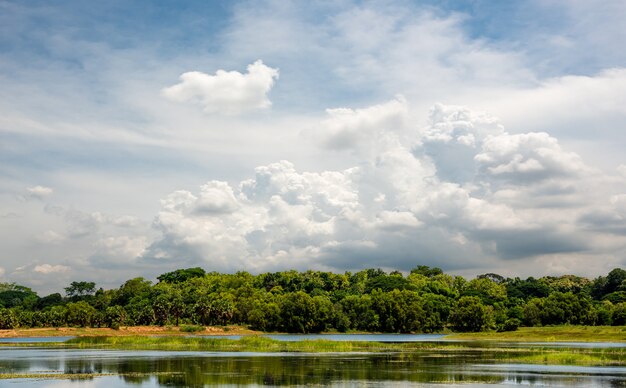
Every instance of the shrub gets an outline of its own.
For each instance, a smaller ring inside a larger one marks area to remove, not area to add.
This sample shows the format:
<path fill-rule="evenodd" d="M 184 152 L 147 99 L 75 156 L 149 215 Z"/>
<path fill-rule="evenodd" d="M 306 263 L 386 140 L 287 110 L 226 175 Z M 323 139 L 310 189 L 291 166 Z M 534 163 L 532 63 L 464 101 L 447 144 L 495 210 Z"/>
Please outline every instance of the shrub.
<path fill-rule="evenodd" d="M 184 325 L 180 327 L 180 331 L 185 332 L 195 332 L 204 331 L 205 329 L 205 327 L 200 325 Z"/>

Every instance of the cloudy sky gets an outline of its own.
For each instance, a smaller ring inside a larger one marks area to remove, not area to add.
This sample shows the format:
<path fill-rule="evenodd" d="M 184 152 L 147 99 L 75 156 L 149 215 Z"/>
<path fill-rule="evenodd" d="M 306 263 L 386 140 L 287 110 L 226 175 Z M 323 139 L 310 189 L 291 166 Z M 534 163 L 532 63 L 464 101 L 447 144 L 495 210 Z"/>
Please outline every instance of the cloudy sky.
<path fill-rule="evenodd" d="M 136 275 L 150 279 L 172 269 L 200 266 L 207 270 L 264 272 L 289 269 L 352 270 L 375 267 L 407 271 L 421 263 L 466 276 L 494 272 L 507 276 L 580 275 L 595 277 L 626 263 L 626 49 L 625 2 L 620 0 L 436 1 L 105 1 L 0 1 L 0 280 L 27 285 L 42 293 L 59 292 L 73 280 L 87 280 L 109 289 Z"/>

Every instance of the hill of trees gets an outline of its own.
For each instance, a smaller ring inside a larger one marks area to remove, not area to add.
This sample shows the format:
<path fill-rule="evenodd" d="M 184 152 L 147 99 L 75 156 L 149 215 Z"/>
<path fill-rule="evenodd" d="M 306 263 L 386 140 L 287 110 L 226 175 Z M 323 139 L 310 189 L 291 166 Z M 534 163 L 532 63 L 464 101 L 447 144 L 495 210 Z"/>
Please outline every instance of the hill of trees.
<path fill-rule="evenodd" d="M 29 288 L 11 283 L 0 283 L 0 328 L 80 326 L 111 327 L 142 325 L 177 325 L 182 324 L 217 325 L 242 324 L 258 330 L 303 333 L 337 330 L 341 332 L 354 330 L 373 332 L 437 332 L 447 328 L 455 331 L 514 330 L 521 326 L 570 324 L 593 325 L 626 325 L 626 271 L 618 268 L 593 280 L 571 275 L 535 279 L 505 278 L 496 274 L 485 274 L 468 281 L 462 277 L 445 274 L 438 268 L 418 266 L 406 276 L 397 271 L 387 273 L 380 269 L 369 269 L 357 272 L 340 274 L 317 271 L 287 271 L 255 275 L 245 272 L 231 274 L 207 273 L 201 268 L 180 269 L 160 275 L 156 284 L 142 278 L 130 279 L 116 289 L 104 290 L 92 282 L 76 281 L 65 288 L 65 297 L 58 293 L 40 297 Z"/>

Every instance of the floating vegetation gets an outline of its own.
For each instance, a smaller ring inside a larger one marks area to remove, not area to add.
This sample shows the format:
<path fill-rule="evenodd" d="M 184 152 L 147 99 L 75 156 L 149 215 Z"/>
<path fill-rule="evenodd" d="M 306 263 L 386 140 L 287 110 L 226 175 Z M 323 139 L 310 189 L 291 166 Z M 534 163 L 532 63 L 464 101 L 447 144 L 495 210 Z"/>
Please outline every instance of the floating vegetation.
<path fill-rule="evenodd" d="M 282 341 L 260 336 L 246 336 L 237 340 L 211 337 L 125 337 L 81 337 L 67 341 L 65 345 L 85 349 L 99 348 L 129 350 L 209 351 L 216 352 L 285 352 L 330 353 L 358 352 L 375 353 L 387 352 L 392 353 L 402 353 L 437 352 L 440 357 L 460 352 L 480 352 L 491 354 L 495 360 L 507 362 L 571 365 L 626 365 L 626 348 L 559 348 L 531 345 L 524 347 L 510 347 L 491 344 L 481 347 L 480 343 L 462 342 L 426 342 L 392 343 L 352 341 L 311 340 L 295 341 Z"/>
<path fill-rule="evenodd" d="M 520 328 L 516 331 L 508 332 L 501 332 L 459 333 L 446 336 L 446 339 L 463 340 L 496 341 L 539 342 L 626 342 L 626 334 L 625 327 L 617 326 L 593 326 L 564 325 L 560 326 L 534 327 L 528 327 Z"/>

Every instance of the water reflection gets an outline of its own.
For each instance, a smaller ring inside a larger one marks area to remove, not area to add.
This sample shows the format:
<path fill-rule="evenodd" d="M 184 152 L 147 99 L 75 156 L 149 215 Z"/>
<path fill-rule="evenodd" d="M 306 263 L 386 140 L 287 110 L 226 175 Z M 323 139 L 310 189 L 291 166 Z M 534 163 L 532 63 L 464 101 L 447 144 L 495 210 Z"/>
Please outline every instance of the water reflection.
<path fill-rule="evenodd" d="M 306 385 L 360 387 L 385 387 L 419 385 L 430 383 L 461 384 L 465 386 L 522 385 L 606 387 L 626 387 L 626 367 L 582 367 L 505 364 L 499 361 L 501 354 L 470 350 L 461 352 L 427 351 L 408 353 L 361 354 L 235 353 L 80 350 L 5 348 L 0 350 L 0 373 L 64 373 L 73 374 L 96 373 L 110 373 L 118 376 L 95 377 L 89 386 L 99 386 L 105 380 L 107 388 L 144 386 L 149 387 L 171 386 L 180 387 L 221 386 L 301 386 Z M 23 379 L 3 381 L 19 385 L 34 381 Z M 43 386 L 44 380 L 38 380 L 37 386 Z M 49 380 L 50 386 L 67 386 L 56 384 Z M 74 380 L 61 380 L 68 385 Z M 75 380 L 78 385 L 86 380 Z"/>
<path fill-rule="evenodd" d="M 75 338 L 74 336 L 59 336 L 55 337 L 16 337 L 0 338 L 0 343 L 43 343 L 62 342 L 66 341 L 70 339 Z"/>

